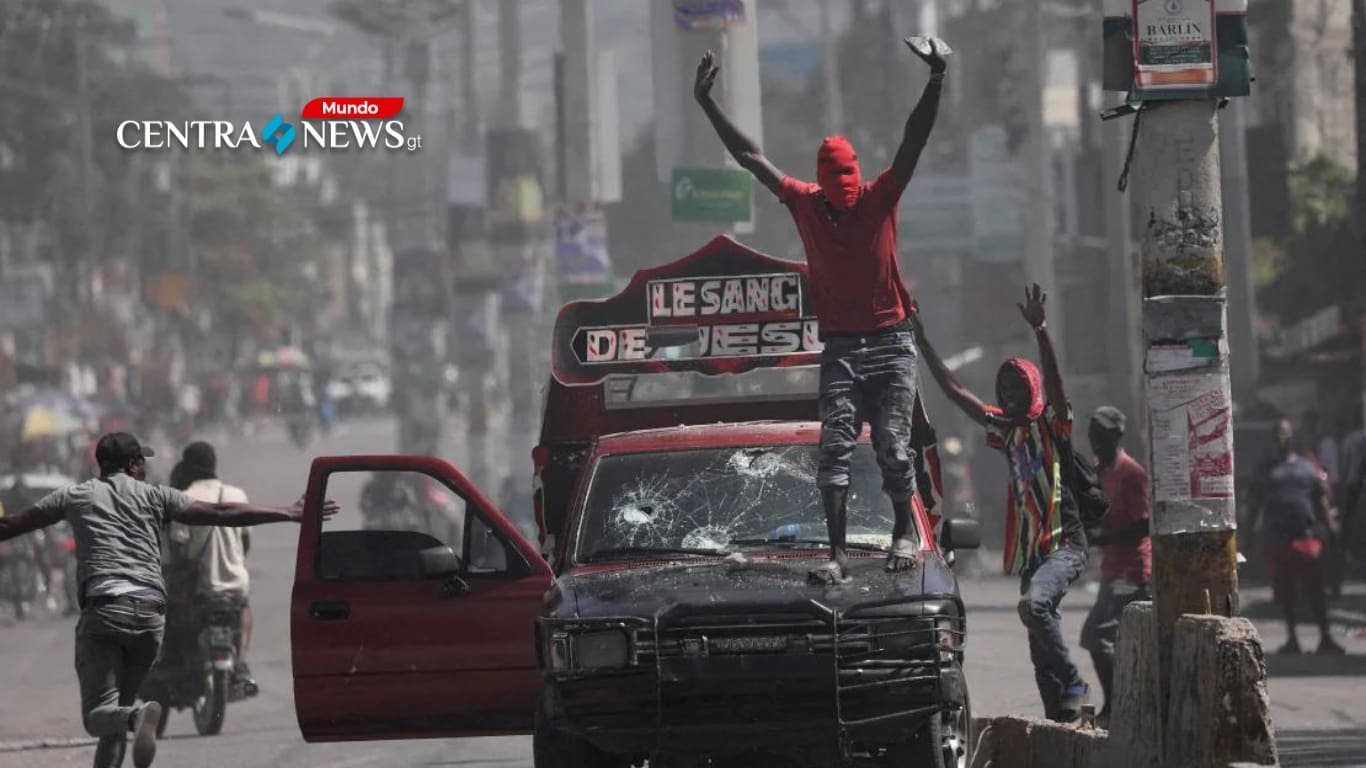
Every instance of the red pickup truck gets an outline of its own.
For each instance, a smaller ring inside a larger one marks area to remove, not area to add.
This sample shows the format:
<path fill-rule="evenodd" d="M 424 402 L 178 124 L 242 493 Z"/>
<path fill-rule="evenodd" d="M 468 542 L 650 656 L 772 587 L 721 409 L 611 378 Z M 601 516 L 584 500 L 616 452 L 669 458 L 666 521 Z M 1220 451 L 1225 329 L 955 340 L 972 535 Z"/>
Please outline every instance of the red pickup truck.
<path fill-rule="evenodd" d="M 850 512 L 853 580 L 836 588 L 810 585 L 804 576 L 828 551 L 820 499 L 815 484 L 817 334 L 808 307 L 805 265 L 765 257 L 723 237 L 687 258 L 640 274 L 613 299 L 568 304 L 559 315 L 540 443 L 534 450 L 539 547 L 528 541 L 458 470 L 440 459 L 414 456 L 321 457 L 312 465 L 291 609 L 295 699 L 300 728 L 308 741 L 533 733 L 536 768 L 726 765 L 763 756 L 792 765 L 830 765 L 870 757 L 890 766 L 967 766 L 971 717 L 963 669 L 966 616 L 946 552 L 978 546 L 979 531 L 972 520 L 945 520 L 937 536 L 925 504 L 919 502 L 914 524 L 922 546 L 916 568 L 902 574 L 884 572 L 892 515 L 870 447 L 861 444 L 854 460 Z M 324 497 L 346 502 L 358 494 L 364 523 L 351 511 L 324 523 L 318 514 Z M 922 488 L 938 488 L 932 461 L 922 461 Z"/>

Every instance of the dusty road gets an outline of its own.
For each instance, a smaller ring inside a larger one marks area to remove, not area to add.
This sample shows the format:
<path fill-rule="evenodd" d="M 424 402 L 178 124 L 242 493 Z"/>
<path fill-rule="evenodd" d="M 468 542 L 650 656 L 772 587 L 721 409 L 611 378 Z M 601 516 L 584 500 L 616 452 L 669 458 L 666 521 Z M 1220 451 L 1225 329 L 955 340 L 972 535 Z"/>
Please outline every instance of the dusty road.
<path fill-rule="evenodd" d="M 293 710 L 290 674 L 288 604 L 297 531 L 289 526 L 273 526 L 256 529 L 251 560 L 257 633 L 249 660 L 264 689 L 258 698 L 230 707 L 222 736 L 196 737 L 188 713 L 173 714 L 157 766 L 231 765 L 235 768 L 379 768 L 391 766 L 457 766 L 477 768 L 530 765 L 530 738 L 515 738 L 306 745 L 299 735 Z M 6 613 L 0 622 L 0 768 L 40 768 L 89 765 L 92 750 L 81 728 L 73 664 L 73 621 L 54 616 L 12 626 Z M 1366 766 L 1366 639 L 1349 637 L 1339 628 L 1352 655 L 1344 659 L 1271 659 L 1273 710 L 1285 766 Z M 966 582 L 963 589 L 969 608 L 968 673 L 976 714 L 1039 713 L 1023 632 L 1016 615 L 1014 583 L 1000 577 Z M 384 452 L 392 449 L 393 439 L 388 423 L 355 423 L 323 445 L 301 453 L 274 431 L 220 445 L 220 471 L 228 481 L 245 486 L 254 499 L 272 503 L 289 503 L 303 491 L 310 453 Z M 513 460 L 518 473 L 529 474 L 529 440 L 491 445 L 486 455 L 492 468 Z M 1067 635 L 1075 641 L 1091 597 L 1079 589 L 1064 603 Z M 1276 622 L 1257 620 L 1266 646 L 1275 649 L 1285 638 Z M 1250 588 L 1243 603 L 1255 617 L 1266 591 Z M 459 464 L 467 458 L 459 440 L 445 452 Z M 1312 632 L 1302 626 L 1302 641 L 1314 642 Z M 1340 614 L 1345 620 L 1366 619 L 1348 611 Z M 487 472 L 475 471 L 476 479 L 487 480 Z"/>

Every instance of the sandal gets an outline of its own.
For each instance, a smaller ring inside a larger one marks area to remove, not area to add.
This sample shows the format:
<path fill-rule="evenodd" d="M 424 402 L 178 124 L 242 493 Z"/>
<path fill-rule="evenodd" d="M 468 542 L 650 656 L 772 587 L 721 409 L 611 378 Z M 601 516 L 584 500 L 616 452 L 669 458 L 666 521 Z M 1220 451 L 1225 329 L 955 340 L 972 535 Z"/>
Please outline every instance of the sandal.
<path fill-rule="evenodd" d="M 908 538 L 899 538 L 894 543 L 888 554 L 885 569 L 889 572 L 899 572 L 914 569 L 916 562 L 916 549 L 915 542 Z"/>

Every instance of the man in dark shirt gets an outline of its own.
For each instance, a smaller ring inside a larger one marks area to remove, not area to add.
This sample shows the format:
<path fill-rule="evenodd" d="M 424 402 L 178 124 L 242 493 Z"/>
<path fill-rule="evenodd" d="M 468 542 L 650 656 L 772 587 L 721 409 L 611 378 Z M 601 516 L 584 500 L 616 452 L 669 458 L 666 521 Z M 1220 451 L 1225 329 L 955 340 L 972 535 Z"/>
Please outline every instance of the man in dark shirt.
<path fill-rule="evenodd" d="M 1121 445 L 1126 423 L 1126 416 L 1114 406 L 1103 406 L 1094 412 L 1088 428 L 1088 437 L 1097 461 L 1098 475 L 1110 506 L 1096 535 L 1088 536 L 1089 544 L 1100 547 L 1103 553 L 1100 591 L 1082 629 L 1081 645 L 1090 652 L 1106 702 L 1096 720 L 1101 727 L 1108 727 L 1112 692 L 1116 640 L 1123 611 L 1130 602 L 1150 599 L 1149 588 L 1152 569 L 1149 478 L 1142 466 L 1127 453 Z"/>
<path fill-rule="evenodd" d="M 1059 606 L 1069 588 L 1084 570 L 1088 559 L 1087 540 L 1075 500 L 1064 484 L 1065 462 L 1071 461 L 1072 417 L 1052 343 L 1046 328 L 1045 294 L 1037 284 L 1026 290 L 1026 301 L 1018 307 L 1035 334 L 1044 370 L 1022 357 L 1008 360 L 998 369 L 996 387 L 999 406 L 989 406 L 959 382 L 927 340 L 917 312 L 912 314 L 912 325 L 928 368 L 949 399 L 971 418 L 986 429 L 988 445 L 1004 453 L 1010 473 L 1003 566 L 1006 574 L 1019 576 L 1021 596 L 1016 608 L 1027 631 L 1032 662 L 1046 717 L 1066 723 L 1078 720 L 1089 689 L 1073 661 L 1062 633 Z"/>
<path fill-rule="evenodd" d="M 693 94 L 733 157 L 789 208 L 806 251 L 814 307 L 824 343 L 821 361 L 819 408 L 822 425 L 817 483 L 821 489 L 832 559 L 810 573 L 814 582 L 832 584 L 847 580 L 846 530 L 850 459 L 865 421 L 870 424 L 871 438 L 895 514 L 887 570 L 898 571 L 912 567 L 918 546 L 911 525 L 915 478 L 915 455 L 910 443 L 916 390 L 916 351 L 907 321 L 912 302 L 899 271 L 897 252 L 897 208 L 935 121 L 950 48 L 937 38 L 906 38 L 906 45 L 931 67 L 929 82 L 905 125 L 902 141 L 890 167 L 869 184 L 863 183 L 857 156 L 848 140 L 837 135 L 824 139 L 817 153 L 817 183 L 802 182 L 777 170 L 752 139 L 738 128 L 710 95 L 720 68 L 709 51 L 698 66 Z"/>
<path fill-rule="evenodd" d="M 1329 506 L 1325 474 L 1317 466 L 1294 450 L 1294 429 L 1289 419 L 1278 420 L 1275 433 L 1279 454 L 1262 468 L 1253 490 L 1253 519 L 1262 521 L 1268 569 L 1276 602 L 1281 606 L 1287 627 L 1288 641 L 1278 652 L 1297 655 L 1301 650 L 1296 633 L 1298 589 L 1302 583 L 1320 630 L 1319 654 L 1344 654 L 1344 649 L 1332 639 L 1323 578 L 1323 530 L 1336 533 L 1336 514 Z"/>
<path fill-rule="evenodd" d="M 289 509 L 240 503 L 196 501 L 179 490 L 146 483 L 146 459 L 155 454 L 126 432 L 101 436 L 95 453 L 101 476 L 53 492 L 19 515 L 0 518 L 0 542 L 66 520 L 75 535 L 81 615 L 76 628 L 76 664 L 85 729 L 100 740 L 94 758 L 95 768 L 116 768 L 122 764 L 128 732 L 135 733 L 133 760 L 135 768 L 147 768 L 154 759 L 161 708 L 157 701 L 136 705 L 137 692 L 158 654 L 165 625 L 166 590 L 161 567 L 162 527 L 169 522 L 197 525 L 247 526 L 275 522 L 300 522 L 303 508 L 302 499 Z M 335 515 L 336 505 L 328 502 L 323 514 Z"/>

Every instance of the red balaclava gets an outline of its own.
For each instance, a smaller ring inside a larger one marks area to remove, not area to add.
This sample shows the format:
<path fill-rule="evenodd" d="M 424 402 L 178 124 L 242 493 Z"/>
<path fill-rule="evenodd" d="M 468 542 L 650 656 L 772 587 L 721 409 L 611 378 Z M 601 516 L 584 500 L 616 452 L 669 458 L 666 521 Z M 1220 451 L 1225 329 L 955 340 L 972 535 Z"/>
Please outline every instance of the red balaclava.
<path fill-rule="evenodd" d="M 1024 423 L 1034 421 L 1042 415 L 1045 408 L 1043 377 L 1037 365 L 1028 359 L 1017 357 L 1006 360 L 1001 367 L 1002 372 L 1008 368 L 1015 370 L 1026 383 L 1029 393 L 1028 411 L 1024 414 L 1002 413 L 1018 423 Z"/>
<path fill-rule="evenodd" d="M 853 207 L 860 194 L 862 183 L 857 156 L 850 142 L 844 136 L 831 136 L 824 139 L 819 148 L 817 156 L 817 177 L 820 188 L 832 206 L 840 210 L 847 210 Z"/>

